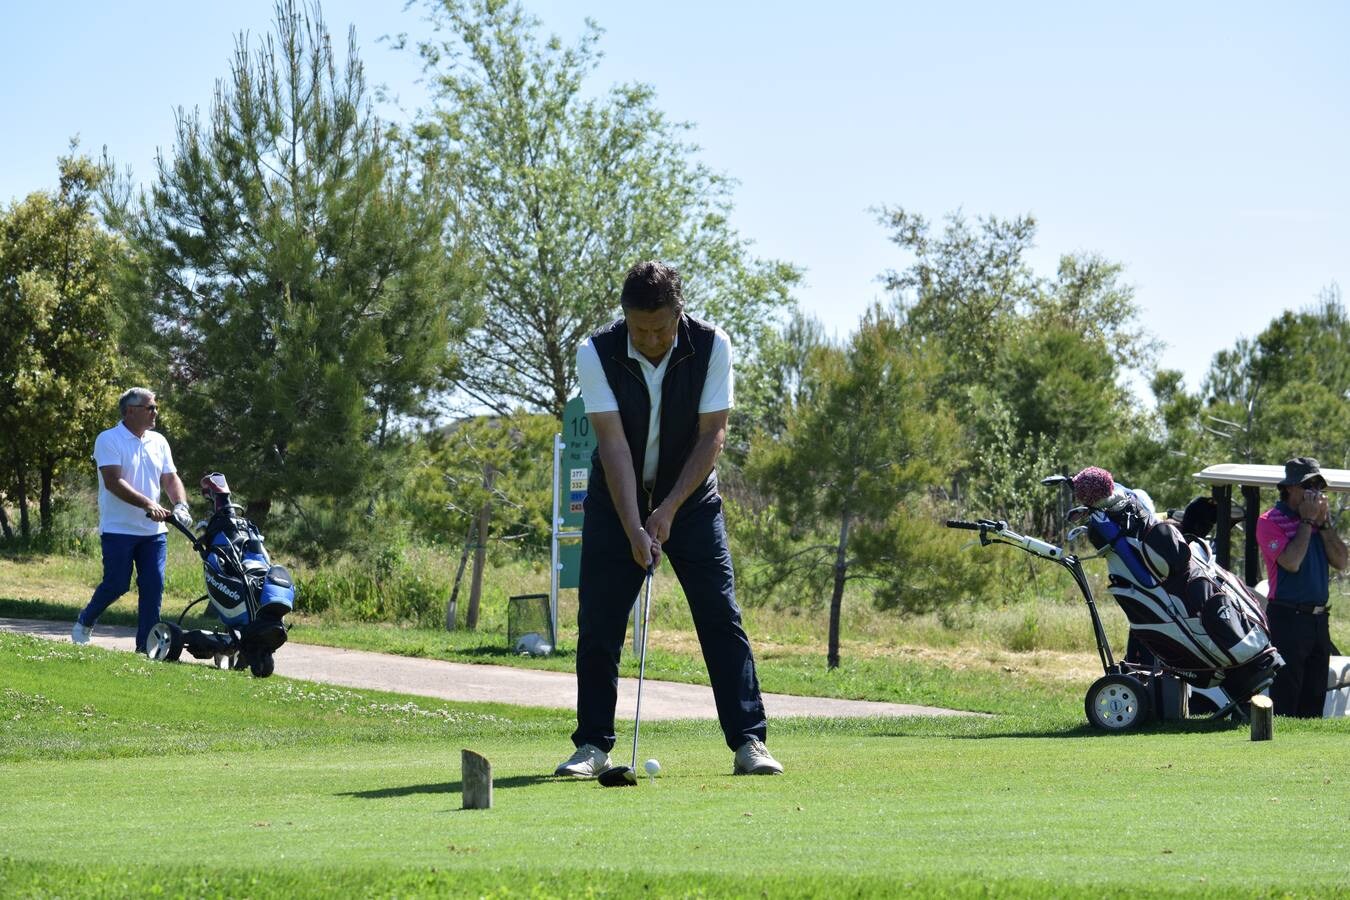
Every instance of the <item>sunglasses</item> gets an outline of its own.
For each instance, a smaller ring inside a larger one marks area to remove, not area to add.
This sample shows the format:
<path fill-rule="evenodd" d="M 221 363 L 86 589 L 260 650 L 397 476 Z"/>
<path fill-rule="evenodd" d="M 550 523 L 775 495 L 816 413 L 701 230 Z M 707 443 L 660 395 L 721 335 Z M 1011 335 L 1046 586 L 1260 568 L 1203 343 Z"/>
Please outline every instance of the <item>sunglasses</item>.
<path fill-rule="evenodd" d="M 157 404 L 133 404 L 129 406 L 132 408 L 144 408 L 152 412 L 157 412 L 158 408 Z"/>

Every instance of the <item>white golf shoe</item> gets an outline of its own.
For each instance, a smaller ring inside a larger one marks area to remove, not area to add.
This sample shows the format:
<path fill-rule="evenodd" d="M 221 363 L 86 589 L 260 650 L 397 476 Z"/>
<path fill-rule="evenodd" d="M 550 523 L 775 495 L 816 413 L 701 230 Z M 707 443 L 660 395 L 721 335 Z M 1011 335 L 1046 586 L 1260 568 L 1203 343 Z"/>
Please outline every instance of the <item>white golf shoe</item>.
<path fill-rule="evenodd" d="M 89 644 L 92 633 L 92 626 L 86 626 L 77 620 L 74 624 L 71 633 L 71 639 L 73 643 L 81 645 Z"/>
<path fill-rule="evenodd" d="M 583 744 L 572 755 L 569 759 L 558 765 L 554 772 L 555 776 L 568 776 L 576 778 L 594 778 L 612 767 L 608 753 L 593 745 Z"/>
<path fill-rule="evenodd" d="M 769 752 L 764 744 L 760 741 L 752 738 L 744 743 L 735 753 L 733 775 L 775 775 L 783 773 L 783 767 Z"/>

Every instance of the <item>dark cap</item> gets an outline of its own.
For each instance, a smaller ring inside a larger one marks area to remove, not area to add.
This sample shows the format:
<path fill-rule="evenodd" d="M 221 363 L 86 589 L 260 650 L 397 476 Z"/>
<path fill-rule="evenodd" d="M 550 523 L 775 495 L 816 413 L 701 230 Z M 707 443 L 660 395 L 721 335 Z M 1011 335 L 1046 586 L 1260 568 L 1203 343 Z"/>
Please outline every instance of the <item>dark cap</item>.
<path fill-rule="evenodd" d="M 1308 457 L 1298 457 L 1288 460 L 1285 464 L 1285 478 L 1278 483 L 1279 486 L 1291 486 L 1300 485 L 1314 476 L 1320 476 L 1320 469 L 1318 461 L 1314 458 Z"/>

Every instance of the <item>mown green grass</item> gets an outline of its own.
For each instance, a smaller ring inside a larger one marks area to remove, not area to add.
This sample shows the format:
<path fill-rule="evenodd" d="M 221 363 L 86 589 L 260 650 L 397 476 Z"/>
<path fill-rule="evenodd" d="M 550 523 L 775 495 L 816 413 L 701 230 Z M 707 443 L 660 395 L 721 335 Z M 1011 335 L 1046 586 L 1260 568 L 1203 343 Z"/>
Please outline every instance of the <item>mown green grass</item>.
<path fill-rule="evenodd" d="M 157 664 L 126 654 L 0 634 L 0 893 L 18 896 L 570 896 L 998 896 L 1329 895 L 1350 891 L 1343 809 L 1350 795 L 1346 723 L 1277 721 L 1276 741 L 1252 744 L 1243 727 L 1191 725 L 1120 736 L 1091 735 L 1067 706 L 984 719 L 785 720 L 772 723 L 770 743 L 789 770 L 782 778 L 732 778 L 729 754 L 712 722 L 645 724 L 642 755 L 662 759 L 662 777 L 626 791 L 546 776 L 568 749 L 571 715 L 541 710 L 455 704 L 222 672 L 203 666 Z M 494 762 L 495 806 L 491 811 L 460 811 L 459 751 L 477 749 Z"/>

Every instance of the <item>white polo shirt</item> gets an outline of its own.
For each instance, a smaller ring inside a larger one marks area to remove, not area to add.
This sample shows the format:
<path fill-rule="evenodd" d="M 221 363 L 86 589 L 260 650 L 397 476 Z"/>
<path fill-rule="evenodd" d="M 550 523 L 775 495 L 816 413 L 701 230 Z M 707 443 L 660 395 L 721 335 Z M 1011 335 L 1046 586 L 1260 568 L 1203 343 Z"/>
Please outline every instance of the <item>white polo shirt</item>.
<path fill-rule="evenodd" d="M 93 457 L 97 468 L 113 465 L 121 466 L 121 477 L 139 492 L 157 502 L 161 495 L 161 475 L 177 472 L 167 440 L 156 431 L 148 430 L 138 439 L 122 422 L 114 427 L 101 432 L 95 440 Z M 147 517 L 145 510 L 127 503 L 109 491 L 103 480 L 102 473 L 98 471 L 97 478 L 101 533 L 140 535 L 153 535 L 166 532 L 168 527 Z"/>
<path fill-rule="evenodd" d="M 702 414 L 732 409 L 734 405 L 733 351 L 729 337 L 720 327 L 715 329 L 708 370 L 697 411 Z M 628 355 L 639 362 L 650 398 L 649 426 L 643 468 L 643 482 L 653 484 L 658 469 L 662 383 L 674 345 L 657 364 L 653 364 L 633 346 L 630 335 L 628 339 Z M 578 348 L 576 359 L 578 378 L 587 413 L 619 411 L 618 401 L 607 381 L 598 353 L 588 337 Z"/>

